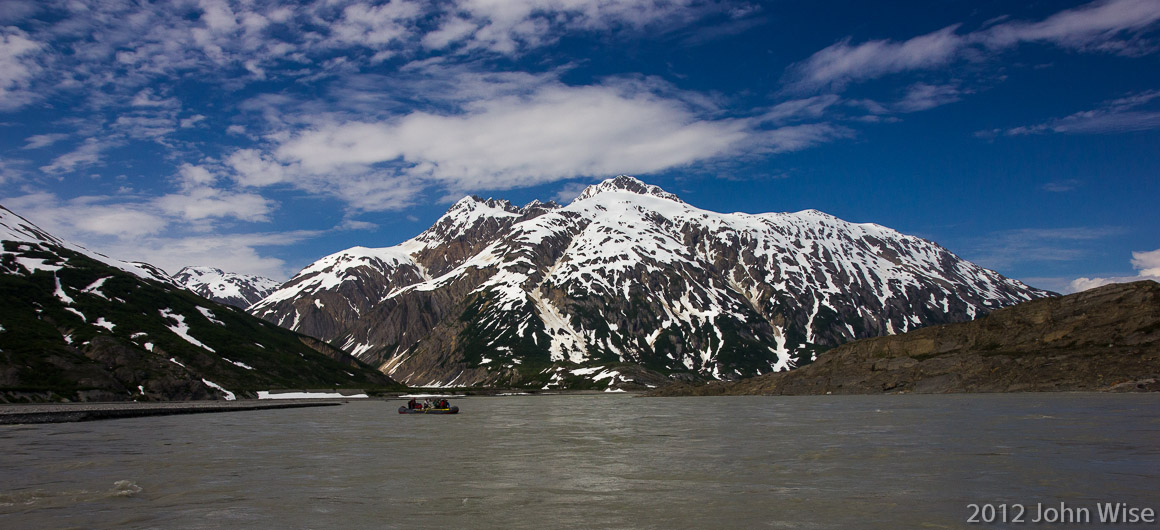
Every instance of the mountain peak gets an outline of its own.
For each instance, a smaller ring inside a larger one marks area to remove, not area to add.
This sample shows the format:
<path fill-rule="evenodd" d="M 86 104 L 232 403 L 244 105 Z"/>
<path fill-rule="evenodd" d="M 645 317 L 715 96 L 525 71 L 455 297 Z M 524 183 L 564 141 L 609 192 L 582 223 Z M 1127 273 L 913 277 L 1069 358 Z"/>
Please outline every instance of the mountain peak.
<path fill-rule="evenodd" d="M 462 198 L 449 208 L 448 213 L 459 211 L 473 211 L 479 208 L 484 208 L 502 210 L 511 213 L 519 212 L 519 208 L 512 205 L 510 201 L 502 199 L 496 199 L 492 198 L 484 199 L 478 196 L 470 195 Z"/>
<path fill-rule="evenodd" d="M 598 184 L 587 187 L 574 201 L 580 201 L 585 200 L 605 192 L 626 192 L 658 197 L 676 202 L 683 203 L 677 196 L 664 190 L 657 186 L 647 184 L 634 177 L 626 175 L 622 175 L 606 180 Z"/>
<path fill-rule="evenodd" d="M 186 266 L 173 276 L 205 276 L 209 275 L 220 276 L 225 274 L 224 271 L 215 267 L 207 266 Z"/>
<path fill-rule="evenodd" d="M 280 286 L 280 282 L 264 277 L 226 272 L 214 267 L 204 266 L 187 266 L 173 276 L 173 280 L 182 287 L 199 295 L 217 302 L 241 308 L 245 308 L 262 299 Z"/>

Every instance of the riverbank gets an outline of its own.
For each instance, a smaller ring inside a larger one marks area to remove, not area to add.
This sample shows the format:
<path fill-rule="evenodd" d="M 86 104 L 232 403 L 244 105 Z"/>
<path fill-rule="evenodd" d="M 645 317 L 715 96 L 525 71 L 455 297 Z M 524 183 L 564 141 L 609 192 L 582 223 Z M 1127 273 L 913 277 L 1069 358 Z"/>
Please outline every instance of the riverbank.
<path fill-rule="evenodd" d="M 275 409 L 332 406 L 342 405 L 341 401 L 329 400 L 325 401 L 313 400 L 287 400 L 275 402 L 241 401 L 214 401 L 91 403 L 15 404 L 0 405 L 0 425 L 76 422 L 152 416 L 245 411 Z"/>

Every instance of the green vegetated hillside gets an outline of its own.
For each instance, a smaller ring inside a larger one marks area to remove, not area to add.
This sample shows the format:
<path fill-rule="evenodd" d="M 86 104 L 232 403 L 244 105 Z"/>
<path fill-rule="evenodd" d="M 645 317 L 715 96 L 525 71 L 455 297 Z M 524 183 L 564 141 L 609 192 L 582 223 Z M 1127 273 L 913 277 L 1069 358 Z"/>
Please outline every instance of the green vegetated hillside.
<path fill-rule="evenodd" d="M 1160 282 L 1143 281 L 1110 285 L 1067 296 L 1036 300 L 995 311 L 975 321 L 928 327 L 898 335 L 860 340 L 840 346 L 820 355 L 815 363 L 790 372 L 770 374 L 734 382 L 708 385 L 676 384 L 657 390 L 654 395 L 835 394 L 1066 391 L 1160 391 Z"/>
<path fill-rule="evenodd" d="M 0 401 L 89 400 L 175 400 L 255 397 L 257 391 L 275 389 L 366 389 L 399 388 L 393 380 L 344 353 L 321 342 L 275 326 L 228 306 L 220 305 L 176 287 L 130 274 L 71 250 L 44 242 L 3 241 L 0 256 Z"/>

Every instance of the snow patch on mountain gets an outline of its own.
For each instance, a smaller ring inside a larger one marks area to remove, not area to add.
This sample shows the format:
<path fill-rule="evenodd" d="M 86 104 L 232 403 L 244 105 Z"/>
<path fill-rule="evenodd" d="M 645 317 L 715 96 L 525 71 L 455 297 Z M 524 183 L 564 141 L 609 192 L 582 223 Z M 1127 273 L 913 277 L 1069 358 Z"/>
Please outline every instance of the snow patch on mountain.
<path fill-rule="evenodd" d="M 196 306 L 197 311 L 203 315 L 206 319 L 215 324 L 224 326 L 225 323 L 216 318 L 212 310 L 200 306 Z"/>
<path fill-rule="evenodd" d="M 202 381 L 204 384 L 221 392 L 222 392 L 226 401 L 233 401 L 237 399 L 234 393 L 227 390 L 221 386 L 213 382 L 203 378 Z"/>
<path fill-rule="evenodd" d="M 172 320 L 177 323 L 167 325 L 168 329 L 189 343 L 209 351 L 216 353 L 214 349 L 200 342 L 189 334 L 190 328 L 188 324 L 186 324 L 184 316 L 174 312 L 172 309 L 167 308 L 160 310 L 161 315 L 168 321 Z"/>
<path fill-rule="evenodd" d="M 100 290 L 106 281 L 112 277 L 102 277 L 83 289 L 83 293 L 99 297 L 109 301 L 109 298 Z"/>

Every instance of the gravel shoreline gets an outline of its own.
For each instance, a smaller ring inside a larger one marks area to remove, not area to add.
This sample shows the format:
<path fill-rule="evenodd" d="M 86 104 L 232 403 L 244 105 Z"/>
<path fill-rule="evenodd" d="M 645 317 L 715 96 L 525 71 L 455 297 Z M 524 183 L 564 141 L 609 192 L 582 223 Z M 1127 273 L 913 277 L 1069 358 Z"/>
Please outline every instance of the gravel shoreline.
<path fill-rule="evenodd" d="M 114 403 L 17 404 L 0 405 L 0 425 L 74 422 L 152 416 L 243 411 L 290 408 L 337 406 L 343 404 L 343 400 L 290 400 L 274 402 L 242 401 L 208 401 L 140 403 L 136 402 Z"/>

